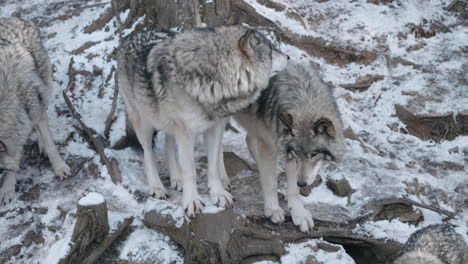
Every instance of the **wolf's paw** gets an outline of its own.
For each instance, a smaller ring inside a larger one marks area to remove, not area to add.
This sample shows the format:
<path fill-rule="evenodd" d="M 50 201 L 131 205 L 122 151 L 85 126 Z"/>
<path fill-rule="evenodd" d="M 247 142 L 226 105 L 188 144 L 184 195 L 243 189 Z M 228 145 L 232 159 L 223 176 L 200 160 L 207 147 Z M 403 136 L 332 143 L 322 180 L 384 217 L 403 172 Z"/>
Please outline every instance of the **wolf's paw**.
<path fill-rule="evenodd" d="M 299 227 L 299 228 L 302 232 L 307 233 L 311 230 L 312 230 L 314 226 L 314 222 L 310 213 L 308 210 L 306 210 L 302 204 L 296 204 L 291 207 L 291 216 L 294 224 Z"/>
<path fill-rule="evenodd" d="M 150 188 L 150 190 L 149 194 L 155 198 L 158 199 L 163 200 L 168 198 L 168 196 L 167 192 L 163 186 L 154 186 Z"/>
<path fill-rule="evenodd" d="M 66 163 L 66 162 L 61 159 L 59 160 L 54 162 L 50 162 L 52 163 L 53 170 L 56 175 L 63 179 L 68 177 L 71 173 L 71 171 L 69 167 Z"/>
<path fill-rule="evenodd" d="M 219 207 L 228 208 L 234 207 L 233 206 L 233 198 L 231 194 L 225 190 L 210 190 L 210 194 L 211 200 L 212 203 Z"/>
<path fill-rule="evenodd" d="M 284 214 L 285 214 L 283 209 L 281 207 L 277 206 L 273 207 L 265 208 L 265 216 L 270 218 L 273 223 L 278 224 L 284 222 L 285 220 Z"/>
<path fill-rule="evenodd" d="M 171 188 L 172 188 L 177 191 L 183 191 L 182 182 L 183 181 L 179 178 L 175 177 L 171 177 L 170 182 L 171 180 Z"/>
<path fill-rule="evenodd" d="M 183 207 L 188 217 L 194 217 L 197 213 L 201 213 L 204 207 L 204 205 L 199 196 L 198 195 L 194 195 L 191 197 L 184 197 L 183 200 Z"/>
<path fill-rule="evenodd" d="M 14 176 L 7 176 L 7 177 L 0 188 L 0 206 L 3 206 L 8 204 L 14 201 L 15 197 L 15 179 L 11 180 L 12 179 L 10 178 Z"/>
<path fill-rule="evenodd" d="M 231 189 L 231 184 L 230 180 L 226 174 L 225 176 L 221 177 L 221 181 L 224 188 L 226 190 L 230 191 Z"/>

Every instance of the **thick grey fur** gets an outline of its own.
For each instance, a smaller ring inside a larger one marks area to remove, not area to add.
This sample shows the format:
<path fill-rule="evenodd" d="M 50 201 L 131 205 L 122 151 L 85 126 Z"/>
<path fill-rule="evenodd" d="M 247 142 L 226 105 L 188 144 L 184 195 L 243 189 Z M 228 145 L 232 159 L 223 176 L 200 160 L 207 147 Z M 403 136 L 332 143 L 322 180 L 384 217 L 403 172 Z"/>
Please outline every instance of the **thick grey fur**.
<path fill-rule="evenodd" d="M 412 234 L 402 249 L 399 257 L 395 260 L 394 264 L 461 264 L 468 263 L 468 249 L 463 237 L 459 234 L 450 226 L 446 224 L 438 224 L 436 225 L 431 225 L 417 231 Z"/>
<path fill-rule="evenodd" d="M 324 160 L 338 161 L 342 158 L 344 151 L 342 124 L 335 100 L 331 91 L 322 80 L 317 68 L 294 64 L 290 64 L 287 68 L 271 78 L 268 87 L 254 104 L 234 116 L 238 123 L 247 130 L 246 140 L 250 152 L 256 161 L 259 168 L 265 203 L 265 215 L 271 218 L 276 223 L 284 221 L 284 212 L 279 206 L 277 194 L 278 185 L 276 174 L 276 162 L 278 156 L 286 161 L 286 172 L 288 179 L 288 203 L 294 223 L 299 226 L 302 231 L 307 232 L 314 226 L 311 214 L 306 210 L 299 196 L 298 185 L 307 185 L 313 182 L 321 165 Z"/>
<path fill-rule="evenodd" d="M 33 24 L 13 17 L 0 18 L 0 171 L 0 204 L 10 203 L 14 197 L 14 188 L 16 181 L 16 173 L 19 169 L 19 165 L 22 155 L 23 146 L 34 128 L 37 128 L 41 149 L 43 147 L 50 160 L 56 174 L 63 177 L 69 174 L 69 168 L 60 156 L 50 134 L 48 124 L 47 111 L 52 91 L 52 71 L 47 53 L 41 42 L 39 32 Z"/>
<path fill-rule="evenodd" d="M 230 184 L 224 169 L 219 167 L 218 158 L 221 147 L 221 139 L 227 119 L 230 115 L 246 107 L 257 99 L 261 91 L 265 88 L 274 69 L 282 70 L 287 62 L 287 56 L 276 50 L 266 38 L 258 32 L 239 26 L 197 29 L 174 34 L 166 31 L 151 31 L 142 33 L 122 43 L 118 53 L 117 85 L 121 89 L 129 122 L 133 128 L 144 151 L 145 171 L 151 193 L 158 198 L 166 198 L 166 191 L 159 178 L 158 171 L 153 161 L 153 153 L 151 147 L 153 129 L 166 131 L 166 150 L 172 186 L 179 190 L 183 189 L 183 205 L 190 217 L 203 208 L 197 191 L 193 155 L 195 136 L 200 133 L 205 133 L 209 163 L 208 182 L 212 201 L 222 206 L 232 205 L 232 196 L 224 189 Z"/>

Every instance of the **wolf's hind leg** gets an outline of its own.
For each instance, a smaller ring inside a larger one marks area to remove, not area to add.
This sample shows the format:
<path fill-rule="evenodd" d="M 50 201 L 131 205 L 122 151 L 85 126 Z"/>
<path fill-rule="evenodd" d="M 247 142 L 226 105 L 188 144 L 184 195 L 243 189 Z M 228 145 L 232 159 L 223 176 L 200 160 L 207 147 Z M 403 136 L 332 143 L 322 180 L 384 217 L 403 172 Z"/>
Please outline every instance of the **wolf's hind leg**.
<path fill-rule="evenodd" d="M 149 194 L 158 199 L 163 199 L 167 198 L 167 193 L 160 179 L 158 171 L 154 159 L 154 155 L 152 145 L 153 136 L 154 128 L 146 122 L 142 122 L 137 113 L 130 114 L 130 111 L 127 111 L 129 118 L 133 121 L 132 125 L 135 131 L 137 137 L 143 149 L 144 153 L 144 169 L 147 180 L 149 187 Z"/>
<path fill-rule="evenodd" d="M 260 139 L 256 140 L 256 144 L 252 146 L 252 150 L 255 154 L 259 171 L 263 194 L 264 200 L 264 211 L 266 216 L 271 218 L 272 222 L 277 223 L 284 222 L 284 213 L 283 209 L 279 206 L 278 193 L 277 195 L 278 187 L 278 181 L 276 171 L 276 151 L 274 145 L 263 141 L 264 140 Z"/>
<path fill-rule="evenodd" d="M 297 185 L 297 168 L 295 162 L 288 162 L 286 166 L 287 182 L 287 198 L 288 206 L 291 212 L 291 216 L 294 224 L 299 227 L 301 231 L 307 233 L 314 227 L 314 222 L 311 213 L 305 209 L 304 205 L 299 193 L 299 189 Z"/>
<path fill-rule="evenodd" d="M 174 136 L 170 135 L 171 134 L 166 133 L 165 140 L 166 140 L 165 147 L 166 159 L 168 164 L 169 170 L 170 175 L 171 187 L 178 191 L 183 191 L 181 171 L 176 152 L 177 148 Z"/>
<path fill-rule="evenodd" d="M 222 120 L 224 121 L 219 121 L 216 125 L 206 130 L 204 134 L 204 138 L 206 146 L 208 161 L 208 185 L 210 192 L 211 201 L 216 205 L 222 207 L 231 207 L 233 203 L 232 195 L 226 191 L 223 185 L 221 180 L 223 176 L 220 173 L 221 170 L 220 165 L 220 150 L 222 150 L 222 138 L 224 130 L 225 125 L 227 120 Z"/>
<path fill-rule="evenodd" d="M 62 178 L 67 178 L 70 174 L 70 168 L 62 158 L 59 153 L 51 135 L 48 119 L 47 113 L 48 112 L 44 111 L 39 122 L 38 121 L 37 127 L 38 135 L 40 144 L 45 151 L 50 161 L 54 171 L 56 175 L 60 176 Z"/>
<path fill-rule="evenodd" d="M 198 193 L 196 181 L 196 173 L 194 163 L 194 158 L 195 134 L 188 131 L 181 130 L 176 133 L 175 137 L 178 148 L 179 159 L 181 170 L 182 175 L 183 195 L 183 207 L 189 217 L 194 217 L 196 213 L 201 213 L 204 206 L 202 202 Z"/>
<path fill-rule="evenodd" d="M 3 180 L 0 176 L 0 206 L 2 206 L 6 205 L 10 203 L 14 200 L 15 196 L 16 173 L 17 172 L 13 172 L 9 171 L 3 174 Z"/>

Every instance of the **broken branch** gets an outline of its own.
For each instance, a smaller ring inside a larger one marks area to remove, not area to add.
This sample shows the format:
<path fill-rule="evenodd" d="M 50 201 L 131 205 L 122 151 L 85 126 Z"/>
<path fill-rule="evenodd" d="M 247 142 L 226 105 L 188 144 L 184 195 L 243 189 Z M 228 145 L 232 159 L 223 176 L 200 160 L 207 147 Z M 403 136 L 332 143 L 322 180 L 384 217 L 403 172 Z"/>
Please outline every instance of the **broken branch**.
<path fill-rule="evenodd" d="M 74 88 L 74 83 L 75 79 L 72 73 L 69 78 L 69 83 L 67 87 L 63 92 L 63 96 L 66 104 L 71 112 L 73 118 L 78 122 L 80 126 L 82 131 L 86 133 L 89 138 L 89 143 L 91 143 L 96 151 L 99 155 L 102 161 L 106 167 L 113 182 L 117 183 L 121 182 L 121 177 L 120 173 L 118 169 L 117 161 L 113 159 L 111 163 L 104 153 L 104 148 L 98 139 L 94 136 L 94 132 L 89 128 L 85 124 L 82 120 L 76 109 L 73 105 L 70 99 L 66 93 Z M 72 58 L 69 65 L 69 72 L 74 72 L 73 67 L 74 60 Z"/>

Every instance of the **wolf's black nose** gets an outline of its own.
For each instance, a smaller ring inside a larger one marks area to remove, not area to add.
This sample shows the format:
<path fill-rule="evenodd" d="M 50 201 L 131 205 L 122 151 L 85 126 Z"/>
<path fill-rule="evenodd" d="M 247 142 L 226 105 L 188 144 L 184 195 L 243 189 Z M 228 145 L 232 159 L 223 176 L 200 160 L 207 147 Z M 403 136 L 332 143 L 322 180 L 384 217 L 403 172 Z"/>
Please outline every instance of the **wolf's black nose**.
<path fill-rule="evenodd" d="M 307 183 L 302 181 L 298 181 L 297 184 L 299 187 L 303 187 L 307 186 Z"/>
<path fill-rule="evenodd" d="M 287 56 L 287 60 L 290 60 L 290 56 L 288 54 Z"/>

